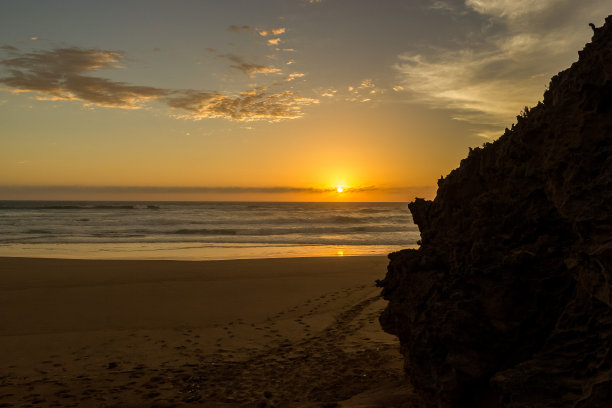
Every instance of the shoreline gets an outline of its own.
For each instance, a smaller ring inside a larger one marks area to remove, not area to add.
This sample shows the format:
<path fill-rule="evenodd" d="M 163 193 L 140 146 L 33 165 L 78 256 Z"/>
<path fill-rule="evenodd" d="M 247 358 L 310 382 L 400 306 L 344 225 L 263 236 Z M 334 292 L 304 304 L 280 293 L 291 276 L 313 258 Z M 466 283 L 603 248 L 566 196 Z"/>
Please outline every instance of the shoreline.
<path fill-rule="evenodd" d="M 415 245 L 420 236 L 406 206 L 393 203 L 340 203 L 336 205 L 311 203 L 214 203 L 206 202 L 187 203 L 175 202 L 163 204 L 154 202 L 134 204 L 100 202 L 78 203 L 65 201 L 53 204 L 41 202 L 0 206 L 0 228 L 5 234 L 0 240 L 0 256 L 82 259 L 163 259 L 192 260 L 247 259 L 351 255 L 382 255 Z"/>
<path fill-rule="evenodd" d="M 4 324 L 0 329 L 1 367 L 6 374 L 0 382 L 0 404 L 11 406 L 38 403 L 47 406 L 188 406 L 196 402 L 200 406 L 307 406 L 313 403 L 335 403 L 400 380 L 402 376 L 402 361 L 396 338 L 383 332 L 378 323 L 378 316 L 385 304 L 373 282 L 385 276 L 386 256 L 347 256 L 342 257 L 279 258 L 200 261 L 165 260 L 89 260 L 0 257 L 0 317 Z"/>
<path fill-rule="evenodd" d="M 173 243 L 144 244 L 138 243 L 123 243 L 113 244 L 15 244 L 0 246 L 0 258 L 31 258 L 54 259 L 97 260 L 122 260 L 163 261 L 167 260 L 186 261 L 198 261 L 274 259 L 297 258 L 343 257 L 350 256 L 385 256 L 392 252 L 407 248 L 418 247 L 414 245 L 273 245 L 263 245 L 241 244 L 223 245 Z"/>

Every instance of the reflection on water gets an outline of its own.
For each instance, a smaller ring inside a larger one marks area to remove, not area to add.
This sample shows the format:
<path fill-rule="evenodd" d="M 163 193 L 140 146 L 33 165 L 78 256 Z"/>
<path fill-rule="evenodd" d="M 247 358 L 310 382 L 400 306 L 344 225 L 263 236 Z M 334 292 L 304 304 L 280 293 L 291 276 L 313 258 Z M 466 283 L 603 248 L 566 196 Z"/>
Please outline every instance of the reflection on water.
<path fill-rule="evenodd" d="M 419 234 L 405 203 L 262 203 L 236 202 L 232 203 L 188 202 L 70 202 L 0 201 L 0 256 L 117 259 L 226 259 L 315 256 L 345 256 L 375 254 L 381 255 L 404 248 L 415 247 Z"/>

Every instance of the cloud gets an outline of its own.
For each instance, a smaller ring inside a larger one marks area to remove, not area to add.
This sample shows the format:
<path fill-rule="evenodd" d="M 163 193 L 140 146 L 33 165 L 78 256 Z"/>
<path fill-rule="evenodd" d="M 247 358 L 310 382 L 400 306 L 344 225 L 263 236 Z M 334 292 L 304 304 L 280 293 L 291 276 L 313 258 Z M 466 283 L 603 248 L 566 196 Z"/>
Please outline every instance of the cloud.
<path fill-rule="evenodd" d="M 457 13 L 459 11 L 460 14 L 464 13 L 458 10 L 463 7 L 463 5 L 459 6 L 458 6 L 447 0 L 435 0 L 429 7 L 430 9 L 449 12 L 453 13 Z"/>
<path fill-rule="evenodd" d="M 377 87 L 372 79 L 364 79 L 359 85 L 355 86 L 350 86 L 347 88 L 350 95 L 346 100 L 353 102 L 371 102 L 373 97 L 383 94 L 384 90 L 381 88 Z"/>
<path fill-rule="evenodd" d="M 221 54 L 216 57 L 225 58 L 234 63 L 230 67 L 241 71 L 250 76 L 257 74 L 273 74 L 280 73 L 281 70 L 272 66 L 257 64 L 248 62 L 242 57 L 230 54 Z"/>
<path fill-rule="evenodd" d="M 464 37 L 455 37 L 453 47 L 430 47 L 426 50 L 405 52 L 399 55 L 395 68 L 399 75 L 399 85 L 407 92 L 412 102 L 424 103 L 436 108 L 449 110 L 455 119 L 466 121 L 475 126 L 476 132 L 485 137 L 493 135 L 498 136 L 503 128 L 510 125 L 518 113 L 526 106 L 534 105 L 541 98 L 550 77 L 571 64 L 591 33 L 586 24 L 595 16 L 602 17 L 601 11 L 609 8 L 605 0 L 585 0 L 580 7 L 567 0 L 467 0 L 463 2 L 431 1 L 431 9 L 461 16 L 471 13 Z M 479 24 L 473 25 L 473 18 L 480 18 Z"/>
<path fill-rule="evenodd" d="M 274 35 L 275 36 L 285 33 L 286 29 L 281 27 L 282 28 L 277 28 L 260 30 L 259 33 L 261 36 L 265 37 Z M 281 40 L 280 38 L 272 38 L 267 40 L 268 45 L 273 45 L 275 46 L 280 44 Z"/>
<path fill-rule="evenodd" d="M 260 30 L 259 33 L 260 35 L 265 37 L 269 35 L 279 35 L 285 33 L 286 29 L 281 27 L 282 28 L 277 28 Z"/>
<path fill-rule="evenodd" d="M 7 68 L 10 76 L 0 77 L 0 82 L 12 88 L 17 92 L 34 92 L 39 94 L 41 98 L 56 100 L 81 100 L 103 106 L 134 108 L 144 102 L 167 95 L 168 91 L 152 87 L 131 85 L 98 77 L 88 76 L 83 74 L 101 69 L 120 68 L 117 64 L 122 57 L 122 53 L 114 51 L 92 50 L 84 50 L 76 48 L 62 48 L 57 50 L 20 54 L 12 58 L 0 60 L 0 64 Z"/>
<path fill-rule="evenodd" d="M 199 119 L 208 118 L 230 118 L 237 121 L 249 121 L 261 119 L 269 119 L 273 120 L 298 118 L 302 116 L 301 108 L 319 102 L 315 99 L 299 97 L 296 93 L 289 91 L 274 92 L 264 88 L 256 88 L 251 90 L 243 92 L 236 96 L 229 96 L 220 94 L 192 91 L 186 91 L 181 95 L 167 98 L 168 105 L 174 108 L 187 111 L 189 115 L 175 115 L 181 118 Z"/>
<path fill-rule="evenodd" d="M 317 88 L 313 90 L 315 94 L 316 94 L 322 97 L 326 97 L 331 98 L 335 96 L 337 94 L 338 90 L 334 88 Z"/>
<path fill-rule="evenodd" d="M 283 79 L 286 80 L 284 81 L 290 82 L 298 78 L 304 77 L 306 75 L 303 73 L 295 72 L 290 74 L 289 75 L 289 76 Z"/>
<path fill-rule="evenodd" d="M 466 0 L 464 4 L 480 14 L 485 14 L 501 18 L 507 17 L 510 18 L 516 18 L 523 15 L 537 13 L 550 8 L 554 6 L 565 2 L 565 0 Z"/>
<path fill-rule="evenodd" d="M 231 25 L 227 27 L 227 30 L 233 32 L 238 33 L 248 31 L 250 31 L 252 27 L 251 27 L 247 25 L 238 26 L 236 25 Z"/>
<path fill-rule="evenodd" d="M 529 77 L 521 78 L 512 72 L 521 68 L 502 51 L 482 51 L 462 50 L 456 51 L 448 50 L 431 57 L 407 54 L 402 55 L 396 68 L 404 78 L 402 87 L 414 93 L 419 101 L 438 107 L 461 111 L 461 115 L 457 115 L 456 118 L 472 118 L 487 124 L 496 124 L 517 114 L 520 107 L 528 103 L 534 103 L 543 91 L 543 83 L 541 89 L 534 85 L 543 81 Z M 507 81 L 509 76 L 513 77 L 513 81 Z"/>
<path fill-rule="evenodd" d="M 123 52 L 93 49 L 63 48 L 48 51 L 20 52 L 15 48 L 9 46 L 1 48 L 11 56 L 0 61 L 0 66 L 6 71 L 7 75 L 0 77 L 0 83 L 12 88 L 14 92 L 31 92 L 36 94 L 36 98 L 42 100 L 68 100 L 79 101 L 89 105 L 135 109 L 144 108 L 148 102 L 156 101 L 169 106 L 174 111 L 172 116 L 199 120 L 205 118 L 222 118 L 240 121 L 248 121 L 264 119 L 275 120 L 302 117 L 302 107 L 317 103 L 316 99 L 300 97 L 297 93 L 280 89 L 276 90 L 261 87 L 230 94 L 218 91 L 205 91 L 189 89 L 167 89 L 129 84 L 92 75 L 101 69 L 117 69 L 122 67 L 118 64 L 123 57 Z M 237 56 L 228 55 L 223 56 L 236 64 L 231 66 L 250 75 L 258 74 L 279 73 L 279 69 L 273 67 L 249 63 Z M 184 113 L 176 113 L 181 109 Z"/>
<path fill-rule="evenodd" d="M 116 64 L 123 56 L 122 52 L 114 51 L 74 48 L 62 48 L 49 51 L 44 51 L 29 53 L 13 58 L 0 61 L 0 63 L 8 67 L 18 69 L 25 69 L 40 74 L 44 71 L 54 74 L 60 71 L 68 73 L 72 73 L 86 71 L 93 71 L 105 68 L 119 68 L 120 66 Z M 16 47 L 6 46 L 2 49 L 9 49 L 15 51 Z"/>

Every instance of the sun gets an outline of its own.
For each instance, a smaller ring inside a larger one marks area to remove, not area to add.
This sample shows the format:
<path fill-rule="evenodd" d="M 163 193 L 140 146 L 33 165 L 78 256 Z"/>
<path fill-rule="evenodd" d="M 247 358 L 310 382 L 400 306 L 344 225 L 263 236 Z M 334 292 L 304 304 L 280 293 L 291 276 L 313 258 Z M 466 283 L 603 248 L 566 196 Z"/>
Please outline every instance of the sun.
<path fill-rule="evenodd" d="M 340 186 L 339 185 L 336 189 L 336 191 L 339 193 L 341 193 L 345 190 Z"/>

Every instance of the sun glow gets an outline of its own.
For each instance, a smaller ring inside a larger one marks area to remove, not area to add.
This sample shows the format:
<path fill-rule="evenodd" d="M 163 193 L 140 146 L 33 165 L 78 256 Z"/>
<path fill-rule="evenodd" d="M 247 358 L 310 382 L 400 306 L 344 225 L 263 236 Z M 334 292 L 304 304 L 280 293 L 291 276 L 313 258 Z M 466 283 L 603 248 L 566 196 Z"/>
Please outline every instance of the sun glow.
<path fill-rule="evenodd" d="M 345 190 L 340 186 L 337 186 L 336 189 L 337 193 L 341 193 Z"/>

